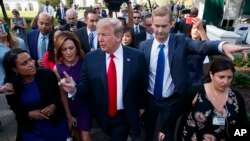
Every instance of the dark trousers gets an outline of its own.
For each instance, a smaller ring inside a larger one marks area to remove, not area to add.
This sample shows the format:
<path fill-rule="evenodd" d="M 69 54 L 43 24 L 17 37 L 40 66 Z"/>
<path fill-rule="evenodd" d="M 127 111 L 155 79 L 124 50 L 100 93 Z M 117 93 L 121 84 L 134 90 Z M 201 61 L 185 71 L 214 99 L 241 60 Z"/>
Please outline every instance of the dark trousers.
<path fill-rule="evenodd" d="M 146 133 L 145 141 L 154 141 L 154 138 L 156 126 L 156 122 L 159 115 L 159 122 L 158 124 L 160 129 L 164 128 L 165 122 L 168 121 L 172 110 L 174 110 L 177 100 L 178 96 L 176 93 L 174 94 L 168 98 L 167 98 L 160 100 L 156 100 L 152 94 L 149 94 L 148 97 L 148 101 L 145 113 L 145 135 Z M 169 130 L 166 135 L 165 140 L 168 141 L 174 141 L 174 137 L 175 125 L 174 123 L 170 125 Z"/>
<path fill-rule="evenodd" d="M 124 110 L 119 110 L 117 114 L 113 117 L 110 117 L 109 125 L 109 129 L 107 133 L 109 135 L 110 139 L 110 141 L 127 141 L 128 135 L 129 135 L 130 127 Z"/>

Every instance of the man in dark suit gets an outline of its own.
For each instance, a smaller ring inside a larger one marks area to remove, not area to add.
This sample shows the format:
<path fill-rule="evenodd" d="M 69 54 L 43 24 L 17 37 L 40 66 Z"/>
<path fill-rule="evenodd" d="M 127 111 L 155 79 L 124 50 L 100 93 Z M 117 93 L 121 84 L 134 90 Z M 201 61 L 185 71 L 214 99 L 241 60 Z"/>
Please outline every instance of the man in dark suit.
<path fill-rule="evenodd" d="M 65 7 L 64 6 L 63 2 L 60 2 L 60 7 L 57 9 L 56 14 L 56 18 L 58 19 L 58 23 L 61 25 L 62 25 L 66 24 L 66 20 L 65 20 L 67 8 Z"/>
<path fill-rule="evenodd" d="M 39 14 L 38 19 L 38 29 L 29 31 L 27 34 L 27 45 L 28 45 L 31 57 L 33 59 L 36 61 L 37 61 L 38 65 L 42 67 L 43 65 L 43 58 L 44 54 L 48 48 L 49 38 L 49 34 L 52 29 L 53 25 L 52 18 L 48 13 L 44 12 L 43 12 Z"/>
<path fill-rule="evenodd" d="M 75 33 L 78 37 L 80 41 L 82 49 L 83 49 L 85 53 L 96 50 L 98 48 L 99 48 L 98 40 L 96 32 L 96 24 L 98 21 L 98 16 L 95 10 L 89 9 L 90 10 L 86 10 L 84 14 L 85 22 L 87 25 L 88 26 L 79 29 L 75 31 Z"/>
<path fill-rule="evenodd" d="M 143 24 L 146 30 L 143 31 L 137 34 L 135 34 L 135 47 L 138 48 L 140 42 L 144 41 L 148 39 L 150 39 L 154 37 L 154 31 L 152 27 L 152 15 L 150 14 L 148 14 L 144 16 L 143 19 Z"/>
<path fill-rule="evenodd" d="M 97 3 L 93 5 L 93 8 L 97 13 L 100 19 L 101 18 L 106 18 L 107 17 L 107 13 L 106 10 L 102 9 L 102 7 L 101 3 Z"/>
<path fill-rule="evenodd" d="M 169 121 L 173 121 L 171 114 L 175 113 L 176 104 L 181 97 L 185 94 L 189 85 L 188 82 L 188 73 L 187 58 L 188 54 L 192 53 L 201 54 L 221 54 L 224 52 L 227 56 L 232 57 L 231 52 L 242 51 L 246 48 L 234 45 L 226 44 L 224 42 L 216 41 L 194 41 L 185 37 L 185 35 L 176 35 L 169 33 L 171 29 L 172 25 L 172 17 L 171 12 L 168 8 L 164 7 L 159 7 L 153 11 L 153 26 L 155 35 L 155 39 L 150 39 L 143 42 L 139 45 L 139 49 L 143 52 L 146 59 L 147 66 L 148 70 L 148 80 L 147 99 L 145 113 L 145 123 L 146 137 L 145 141 L 153 141 L 155 130 L 156 120 L 160 114 L 160 123 L 158 124 L 160 127 L 160 132 L 158 138 L 160 140 L 174 141 L 174 136 L 175 122 L 167 123 Z M 193 26 L 201 26 L 200 21 Z M 168 124 L 168 127 L 164 126 Z M 243 55 L 246 57 L 246 54 Z"/>
<path fill-rule="evenodd" d="M 138 24 L 141 22 L 141 13 L 138 11 L 134 11 L 133 14 L 133 24 L 134 22 L 133 27 L 134 33 L 137 34 L 145 30 L 145 29 L 142 25 Z"/>
<path fill-rule="evenodd" d="M 66 78 L 62 79 L 60 82 L 61 87 L 68 93 L 70 98 L 73 94 L 77 98 L 88 95 L 90 97 L 93 108 L 93 114 L 101 129 L 110 136 L 110 141 L 126 141 L 131 128 L 135 136 L 140 135 L 140 112 L 143 112 L 144 104 L 144 100 L 146 89 L 145 60 L 142 52 L 139 52 L 138 50 L 121 45 L 122 31 L 122 24 L 118 19 L 106 18 L 100 20 L 97 24 L 98 39 L 100 43 L 100 49 L 87 54 L 84 60 L 83 68 L 81 72 L 81 76 L 79 84 L 75 87 L 73 80 L 65 73 Z"/>
<path fill-rule="evenodd" d="M 76 10 L 72 8 L 70 10 L 69 8 L 66 12 L 66 24 L 60 28 L 59 29 L 59 30 L 64 31 L 72 31 L 72 32 L 76 30 L 86 26 L 86 24 L 84 22 L 80 21 L 78 21 L 78 15 Z"/>

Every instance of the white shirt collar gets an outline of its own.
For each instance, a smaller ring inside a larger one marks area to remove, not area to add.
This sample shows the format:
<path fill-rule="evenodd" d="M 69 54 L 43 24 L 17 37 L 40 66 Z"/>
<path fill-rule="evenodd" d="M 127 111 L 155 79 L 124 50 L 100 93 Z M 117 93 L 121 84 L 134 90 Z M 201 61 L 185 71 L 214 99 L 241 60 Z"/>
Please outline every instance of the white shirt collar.
<path fill-rule="evenodd" d="M 153 44 L 157 45 L 154 47 L 157 47 L 161 44 L 163 43 L 158 42 L 156 38 L 154 38 Z M 168 34 L 167 40 L 162 44 L 166 45 L 164 46 L 168 48 L 169 36 Z"/>
<path fill-rule="evenodd" d="M 45 35 L 42 35 L 40 31 L 39 36 L 39 38 L 44 37 L 46 38 L 44 39 L 48 39 L 49 37 L 49 33 Z"/>
<path fill-rule="evenodd" d="M 119 60 L 122 59 L 123 53 L 123 49 L 121 43 L 117 49 L 113 54 L 115 57 L 115 58 Z M 106 53 L 106 59 L 109 59 L 110 55 L 111 54 Z"/>
<path fill-rule="evenodd" d="M 96 34 L 96 30 L 92 31 L 90 31 L 88 27 L 87 28 L 87 33 L 88 35 L 92 32 L 95 36 Z"/>

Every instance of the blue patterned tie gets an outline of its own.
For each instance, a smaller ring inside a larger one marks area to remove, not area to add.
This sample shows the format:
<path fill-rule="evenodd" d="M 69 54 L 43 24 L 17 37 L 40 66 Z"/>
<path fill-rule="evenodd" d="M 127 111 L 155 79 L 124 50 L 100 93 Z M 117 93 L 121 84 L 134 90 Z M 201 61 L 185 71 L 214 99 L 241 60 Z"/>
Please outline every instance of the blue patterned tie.
<path fill-rule="evenodd" d="M 41 54 L 42 56 L 41 57 L 43 58 L 46 51 L 46 43 L 45 39 L 46 41 L 45 36 L 42 36 L 41 47 Z"/>
<path fill-rule="evenodd" d="M 136 27 L 136 33 L 139 33 L 139 28 L 137 24 Z"/>
<path fill-rule="evenodd" d="M 94 35 L 92 31 L 89 35 L 89 40 L 90 50 L 93 51 L 94 49 L 93 43 L 94 37 Z"/>
<path fill-rule="evenodd" d="M 155 79 L 154 94 L 155 98 L 158 100 L 162 98 L 163 81 L 164 77 L 165 60 L 164 48 L 166 46 L 163 44 L 161 44 L 158 46 L 160 49 L 158 56 L 157 64 L 156 75 Z"/>

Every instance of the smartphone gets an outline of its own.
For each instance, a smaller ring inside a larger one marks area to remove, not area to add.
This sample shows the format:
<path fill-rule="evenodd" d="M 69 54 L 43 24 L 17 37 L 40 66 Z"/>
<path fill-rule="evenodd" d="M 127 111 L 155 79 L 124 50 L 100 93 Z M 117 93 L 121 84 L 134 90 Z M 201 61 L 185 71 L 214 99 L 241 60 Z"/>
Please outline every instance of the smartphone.
<path fill-rule="evenodd" d="M 8 33 L 9 32 L 9 28 L 7 24 L 5 23 L 4 23 L 0 25 L 0 27 L 4 33 Z"/>
<path fill-rule="evenodd" d="M 186 20 L 186 24 L 192 24 L 192 21 L 193 17 L 187 17 Z"/>

